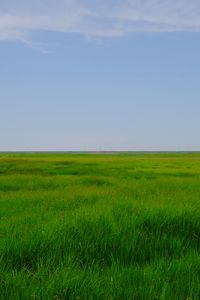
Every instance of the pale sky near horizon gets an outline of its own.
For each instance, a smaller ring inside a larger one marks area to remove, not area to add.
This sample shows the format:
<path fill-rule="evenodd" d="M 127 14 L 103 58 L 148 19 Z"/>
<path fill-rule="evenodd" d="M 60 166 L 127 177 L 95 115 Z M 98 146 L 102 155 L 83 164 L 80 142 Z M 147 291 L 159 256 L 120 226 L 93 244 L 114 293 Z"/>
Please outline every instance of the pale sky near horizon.
<path fill-rule="evenodd" d="M 0 151 L 75 151 L 100 150 L 158 150 L 200 150 L 200 1 L 173 0 L 92 0 L 28 0 L 4 1 L 0 0 Z"/>

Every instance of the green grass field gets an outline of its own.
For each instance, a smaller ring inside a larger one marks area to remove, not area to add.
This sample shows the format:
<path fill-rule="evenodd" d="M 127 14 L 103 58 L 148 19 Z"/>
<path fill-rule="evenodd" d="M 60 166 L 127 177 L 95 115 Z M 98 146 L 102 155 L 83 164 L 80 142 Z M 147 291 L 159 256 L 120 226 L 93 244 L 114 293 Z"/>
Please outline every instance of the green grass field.
<path fill-rule="evenodd" d="M 80 299 L 100 299 L 105 300 L 118 299 L 149 300 L 154 299 L 179 300 L 200 300 L 200 154 L 196 153 L 102 154 L 2 154 L 0 156 L 0 299 Z"/>

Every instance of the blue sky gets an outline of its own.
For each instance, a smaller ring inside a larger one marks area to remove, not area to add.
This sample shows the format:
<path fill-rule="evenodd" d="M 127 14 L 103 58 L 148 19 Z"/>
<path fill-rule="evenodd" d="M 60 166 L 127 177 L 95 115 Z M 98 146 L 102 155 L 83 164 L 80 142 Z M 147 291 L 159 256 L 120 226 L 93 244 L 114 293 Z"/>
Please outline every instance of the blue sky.
<path fill-rule="evenodd" d="M 200 150 L 200 97 L 200 2 L 195 0 L 188 1 L 134 0 L 112 0 L 108 1 L 88 0 L 42 0 L 32 1 L 28 0 L 0 1 L 0 151 L 53 150 Z"/>

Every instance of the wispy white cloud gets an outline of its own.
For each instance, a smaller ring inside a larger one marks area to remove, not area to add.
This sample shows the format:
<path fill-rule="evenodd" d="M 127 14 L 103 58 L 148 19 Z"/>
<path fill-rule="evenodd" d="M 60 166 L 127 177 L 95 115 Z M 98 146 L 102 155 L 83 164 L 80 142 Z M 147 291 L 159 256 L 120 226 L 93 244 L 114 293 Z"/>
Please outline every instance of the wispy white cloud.
<path fill-rule="evenodd" d="M 70 32 L 79 33 L 92 37 L 120 36 L 130 32 L 160 32 L 189 31 L 200 32 L 200 0 L 104 0 L 12 0 L 0 0 L 0 40 L 19 40 L 27 43 L 31 43 L 31 34 L 36 31 Z"/>

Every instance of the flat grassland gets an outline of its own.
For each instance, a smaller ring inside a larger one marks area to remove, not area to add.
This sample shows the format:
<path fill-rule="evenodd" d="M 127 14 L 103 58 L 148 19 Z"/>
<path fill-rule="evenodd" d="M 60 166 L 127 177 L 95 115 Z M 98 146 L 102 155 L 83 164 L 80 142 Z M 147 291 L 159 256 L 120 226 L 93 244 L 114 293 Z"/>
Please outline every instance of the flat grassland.
<path fill-rule="evenodd" d="M 200 153 L 154 153 L 82 154 L 18 154 L 0 153 L 0 299 L 58 299 L 99 299 L 106 300 L 117 299 L 146 300 L 161 299 L 200 300 Z"/>

